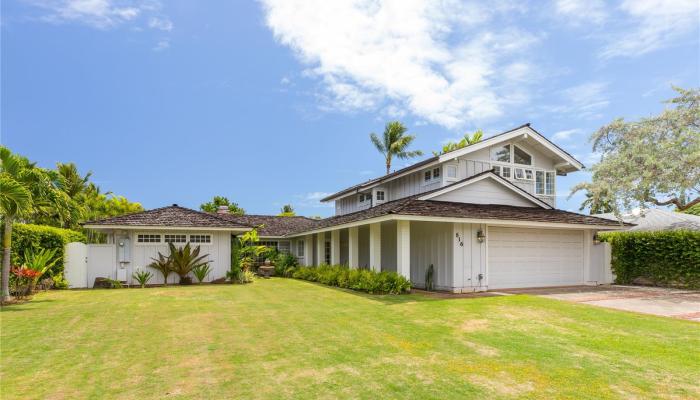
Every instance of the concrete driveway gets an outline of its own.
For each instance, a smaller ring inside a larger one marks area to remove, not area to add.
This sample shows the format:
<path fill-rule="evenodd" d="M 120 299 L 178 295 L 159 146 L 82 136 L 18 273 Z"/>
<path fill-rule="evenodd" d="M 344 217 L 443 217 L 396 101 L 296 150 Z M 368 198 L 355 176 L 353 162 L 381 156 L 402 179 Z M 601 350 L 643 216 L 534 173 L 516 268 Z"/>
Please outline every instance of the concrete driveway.
<path fill-rule="evenodd" d="M 665 288 L 611 285 L 593 287 L 584 286 L 572 287 L 509 290 L 504 292 L 515 294 L 531 294 L 549 298 L 569 301 L 603 307 L 649 314 L 691 320 L 700 322 L 700 291 L 682 290 Z"/>

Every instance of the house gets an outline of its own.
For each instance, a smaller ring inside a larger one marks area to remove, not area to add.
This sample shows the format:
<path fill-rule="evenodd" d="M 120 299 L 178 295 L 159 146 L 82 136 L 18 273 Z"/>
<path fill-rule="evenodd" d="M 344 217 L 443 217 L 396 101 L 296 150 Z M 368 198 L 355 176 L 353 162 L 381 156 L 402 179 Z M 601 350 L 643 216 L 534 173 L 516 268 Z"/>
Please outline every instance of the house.
<path fill-rule="evenodd" d="M 264 243 L 294 254 L 303 265 L 345 264 L 351 267 L 397 272 L 409 278 L 415 287 L 423 287 L 427 269 L 433 264 L 435 288 L 454 292 L 467 292 L 496 289 L 609 283 L 613 277 L 605 266 L 603 246 L 594 243 L 593 238 L 598 231 L 627 228 L 618 222 L 556 209 L 556 178 L 585 168 L 575 158 L 526 124 L 469 146 L 430 158 L 386 175 L 339 191 L 323 199 L 335 204 L 335 216 L 320 220 L 299 217 L 237 216 L 226 213 L 209 214 L 174 206 L 142 213 L 86 223 L 84 227 L 108 232 L 117 262 L 124 271 L 121 276 L 128 280 L 133 268 L 145 268 L 150 258 L 166 248 L 165 242 L 183 243 L 189 241 L 207 246 L 214 268 L 211 279 L 223 276 L 230 259 L 230 237 L 258 226 Z M 117 254 L 123 246 L 130 247 L 127 258 Z M 203 243 L 202 235 L 210 238 L 211 243 Z"/>
<path fill-rule="evenodd" d="M 676 212 L 655 208 L 642 210 L 637 208 L 630 212 L 621 215 L 622 221 L 636 225 L 628 229 L 631 231 L 660 231 L 687 230 L 700 231 L 700 216 Z M 617 217 L 612 213 L 594 215 L 598 217 L 618 221 Z"/>

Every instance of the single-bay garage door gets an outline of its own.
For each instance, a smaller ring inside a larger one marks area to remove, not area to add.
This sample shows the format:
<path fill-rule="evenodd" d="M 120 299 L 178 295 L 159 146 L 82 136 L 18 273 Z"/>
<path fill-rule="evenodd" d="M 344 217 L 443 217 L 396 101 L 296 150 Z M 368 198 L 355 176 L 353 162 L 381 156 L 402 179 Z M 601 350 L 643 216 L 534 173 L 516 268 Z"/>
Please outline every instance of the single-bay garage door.
<path fill-rule="evenodd" d="M 583 284 L 583 232 L 574 230 L 537 229 L 496 227 L 491 226 L 488 230 L 488 289 L 576 285 Z"/>

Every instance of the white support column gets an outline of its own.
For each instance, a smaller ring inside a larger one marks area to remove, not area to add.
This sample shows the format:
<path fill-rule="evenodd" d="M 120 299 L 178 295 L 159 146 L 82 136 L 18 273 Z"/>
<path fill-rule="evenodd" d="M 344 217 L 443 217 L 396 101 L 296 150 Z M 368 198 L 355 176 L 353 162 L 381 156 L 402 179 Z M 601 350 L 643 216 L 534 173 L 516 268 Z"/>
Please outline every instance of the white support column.
<path fill-rule="evenodd" d="M 331 265 L 340 265 L 340 230 L 332 230 L 331 233 Z"/>
<path fill-rule="evenodd" d="M 316 247 L 317 261 L 316 266 L 323 264 L 325 261 L 325 232 L 321 232 L 316 234 Z"/>
<path fill-rule="evenodd" d="M 374 223 L 369 225 L 369 265 L 371 269 L 377 271 L 381 271 L 381 223 Z"/>
<path fill-rule="evenodd" d="M 358 227 L 349 227 L 348 230 L 348 261 L 349 267 L 354 269 L 359 267 L 359 231 Z"/>
<path fill-rule="evenodd" d="M 410 280 L 410 221 L 402 220 L 397 220 L 397 259 L 396 257 L 397 265 L 397 273 Z"/>
<path fill-rule="evenodd" d="M 313 242 L 314 238 L 313 235 L 306 235 L 304 238 L 304 253 L 305 255 L 304 259 L 305 263 L 303 263 L 307 266 L 312 266 L 313 264 Z"/>

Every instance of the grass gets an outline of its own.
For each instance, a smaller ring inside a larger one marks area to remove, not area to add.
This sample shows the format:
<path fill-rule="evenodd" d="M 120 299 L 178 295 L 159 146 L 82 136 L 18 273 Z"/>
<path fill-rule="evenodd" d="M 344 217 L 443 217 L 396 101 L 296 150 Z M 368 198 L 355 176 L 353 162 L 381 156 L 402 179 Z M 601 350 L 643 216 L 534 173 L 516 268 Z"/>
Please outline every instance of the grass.
<path fill-rule="evenodd" d="M 700 324 L 591 307 L 524 295 L 467 299 L 437 299 L 419 295 L 389 296 L 364 295 L 295 280 L 270 279 L 243 286 L 217 285 L 139 289 L 46 292 L 25 304 L 8 307 L 1 312 L 1 399 L 156 398 L 424 398 L 700 398 Z"/>

